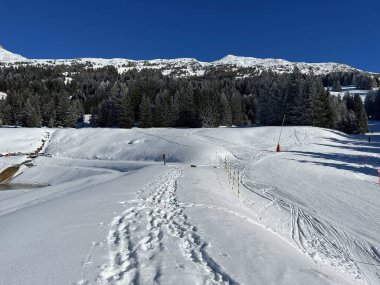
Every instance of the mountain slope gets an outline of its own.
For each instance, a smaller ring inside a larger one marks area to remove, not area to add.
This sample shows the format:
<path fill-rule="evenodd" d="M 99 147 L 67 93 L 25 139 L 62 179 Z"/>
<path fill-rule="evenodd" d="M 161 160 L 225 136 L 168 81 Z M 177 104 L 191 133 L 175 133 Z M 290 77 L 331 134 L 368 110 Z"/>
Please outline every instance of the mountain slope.
<path fill-rule="evenodd" d="M 315 63 L 291 62 L 281 59 L 262 59 L 250 57 L 245 57 L 229 55 L 219 60 L 211 62 L 202 62 L 192 58 L 165 59 L 143 60 L 133 60 L 117 58 L 112 59 L 92 58 L 68 59 L 35 59 L 29 60 L 19 55 L 9 52 L 0 46 L 0 64 L 7 66 L 17 64 L 29 64 L 37 66 L 69 65 L 82 64 L 94 68 L 99 68 L 107 66 L 113 66 L 118 69 L 119 73 L 122 73 L 132 69 L 142 70 L 143 69 L 153 69 L 160 70 L 164 75 L 168 75 L 184 77 L 191 76 L 202 76 L 210 70 L 219 70 L 236 72 L 238 76 L 258 74 L 264 71 L 271 71 L 279 73 L 287 73 L 292 72 L 296 66 L 303 74 L 313 73 L 317 75 L 322 75 L 337 72 L 364 72 L 348 65 L 335 63 Z"/>
<path fill-rule="evenodd" d="M 12 53 L 5 49 L 0 45 L 0 62 L 8 62 L 23 61 L 27 60 L 26 58 L 20 55 Z"/>
<path fill-rule="evenodd" d="M 302 73 L 308 73 L 312 71 L 315 74 L 325 74 L 333 72 L 353 72 L 357 71 L 361 72 L 362 70 L 357 69 L 348 65 L 330 62 L 326 63 L 313 63 L 295 62 L 291 62 L 281 59 L 270 59 L 272 58 L 262 59 L 250 57 L 245 57 L 229 55 L 217 61 L 210 63 L 216 66 L 221 65 L 227 65 L 240 67 L 245 68 L 250 68 L 255 67 L 264 70 L 268 70 L 273 69 L 279 72 L 289 72 L 293 71 L 294 67 L 298 67 Z"/>

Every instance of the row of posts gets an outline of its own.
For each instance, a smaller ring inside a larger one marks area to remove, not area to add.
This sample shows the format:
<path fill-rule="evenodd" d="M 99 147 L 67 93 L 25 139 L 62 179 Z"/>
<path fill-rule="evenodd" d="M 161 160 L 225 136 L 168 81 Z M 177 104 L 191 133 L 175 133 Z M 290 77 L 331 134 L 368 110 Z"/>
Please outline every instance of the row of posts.
<path fill-rule="evenodd" d="M 223 165 L 225 171 L 227 175 L 229 183 L 230 183 L 232 190 L 232 191 L 236 191 L 238 197 L 240 197 L 240 172 L 232 166 L 232 164 L 225 159 L 224 160 L 220 159 Z"/>

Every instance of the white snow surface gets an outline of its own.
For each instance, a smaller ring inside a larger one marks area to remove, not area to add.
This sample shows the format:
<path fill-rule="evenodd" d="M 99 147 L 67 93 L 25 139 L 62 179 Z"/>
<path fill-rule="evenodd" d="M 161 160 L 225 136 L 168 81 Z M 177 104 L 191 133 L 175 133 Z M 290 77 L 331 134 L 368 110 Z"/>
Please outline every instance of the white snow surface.
<path fill-rule="evenodd" d="M 285 72 L 292 72 L 296 66 L 298 67 L 302 73 L 309 73 L 313 72 L 315 74 L 327 74 L 333 72 L 340 72 L 361 71 L 350 66 L 343 64 L 335 63 L 331 62 L 325 63 L 315 63 L 295 62 L 291 62 L 281 59 L 271 59 L 273 58 L 262 59 L 250 57 L 245 57 L 229 55 L 219 60 L 212 63 L 215 65 L 233 65 L 239 67 L 246 67 L 244 68 L 254 67 L 258 68 L 262 70 L 275 70 L 280 73 Z"/>
<path fill-rule="evenodd" d="M 40 146 L 42 141 L 46 136 L 49 131 L 48 129 L 40 128 L 36 129 L 14 128 L 4 128 L 0 130 L 0 153 L 17 152 L 29 153 L 32 152 Z"/>
<path fill-rule="evenodd" d="M 48 130 L 51 134 L 44 151 L 53 155 L 34 159 L 34 167 L 24 168 L 12 182 L 20 184 L 50 184 L 40 189 L 0 190 L 0 284 L 289 284 L 380 284 L 380 188 L 377 182 L 377 169 L 380 165 L 380 130 L 378 122 L 371 122 L 372 140 L 369 145 L 366 136 L 348 136 L 336 131 L 307 127 L 284 127 L 281 139 L 282 153 L 275 152 L 280 127 L 196 129 L 66 129 Z M 0 129 L 0 147 L 4 150 L 27 151 L 39 146 L 42 138 L 46 138 L 46 129 Z M 19 163 L 26 157 L 12 158 L 3 157 L 0 161 L 8 165 Z M 230 180 L 225 170 L 225 161 L 233 166 Z M 161 160 L 164 152 L 169 162 L 164 166 Z M 240 180 L 238 196 L 237 176 Z"/>
<path fill-rule="evenodd" d="M 315 63 L 291 62 L 281 59 L 262 59 L 258 58 L 229 55 L 219 60 L 211 62 L 202 62 L 192 58 L 163 59 L 143 60 L 134 60 L 119 58 L 108 59 L 98 58 L 59 59 L 28 59 L 12 53 L 0 47 L 0 63 L 6 66 L 21 64 L 29 64 L 39 66 L 84 64 L 95 68 L 99 68 L 107 66 L 114 66 L 121 73 L 134 69 L 140 70 L 145 69 L 159 69 L 165 75 L 171 75 L 180 77 L 195 76 L 203 76 L 208 69 L 213 68 L 236 70 L 238 68 L 252 69 L 247 72 L 256 74 L 265 71 L 271 70 L 275 72 L 282 73 L 292 72 L 297 66 L 302 73 L 327 74 L 333 72 L 363 72 L 362 70 L 343 64 L 329 62 L 327 63 Z M 69 82 L 70 78 L 66 78 L 64 82 Z M 243 71 L 242 76 L 247 75 Z"/>
<path fill-rule="evenodd" d="M 354 86 L 343 86 L 342 89 L 342 91 L 338 92 L 334 91 L 330 91 L 330 94 L 334 96 L 339 96 L 343 97 L 347 92 L 352 95 L 354 95 L 358 94 L 361 98 L 364 103 L 365 99 L 365 98 L 371 90 L 359 89 Z M 379 89 L 377 88 L 372 88 L 372 91 L 376 91 Z"/>
<path fill-rule="evenodd" d="M 5 92 L 0 92 L 0 100 L 6 99 L 7 95 Z"/>
<path fill-rule="evenodd" d="M 15 62 L 28 60 L 26 58 L 20 55 L 16 54 L 13 53 L 5 49 L 0 45 L 0 62 Z"/>

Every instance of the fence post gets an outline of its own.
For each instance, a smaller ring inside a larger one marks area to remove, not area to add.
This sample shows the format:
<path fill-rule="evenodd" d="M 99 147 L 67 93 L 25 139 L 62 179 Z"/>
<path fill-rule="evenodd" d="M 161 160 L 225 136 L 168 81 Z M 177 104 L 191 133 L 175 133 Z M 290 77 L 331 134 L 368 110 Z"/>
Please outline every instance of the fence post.
<path fill-rule="evenodd" d="M 235 182 L 236 176 L 235 178 L 236 174 L 234 169 L 233 176 L 233 183 L 234 181 L 232 189 L 234 191 Z"/>

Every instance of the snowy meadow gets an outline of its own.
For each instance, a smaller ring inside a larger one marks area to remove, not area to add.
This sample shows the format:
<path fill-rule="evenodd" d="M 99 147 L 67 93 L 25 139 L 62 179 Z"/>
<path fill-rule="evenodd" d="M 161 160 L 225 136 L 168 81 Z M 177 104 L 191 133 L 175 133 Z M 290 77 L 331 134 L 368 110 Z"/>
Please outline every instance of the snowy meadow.
<path fill-rule="evenodd" d="M 377 178 L 380 142 L 376 123 L 370 126 L 374 131 L 369 144 L 366 136 L 349 136 L 336 131 L 311 127 L 284 127 L 281 140 L 282 152 L 275 152 L 280 127 L 187 129 L 22 129 L 0 129 L 0 152 L 4 154 L 12 152 L 19 156 L 0 156 L 0 168 L 3 172 L 13 165 L 19 168 L 6 183 L 45 186 L 40 188 L 0 190 L 0 284 L 359 284 L 379 284 L 380 264 L 380 189 Z M 39 148 L 42 155 L 32 158 L 27 155 Z M 166 165 L 162 161 L 165 153 Z"/>

